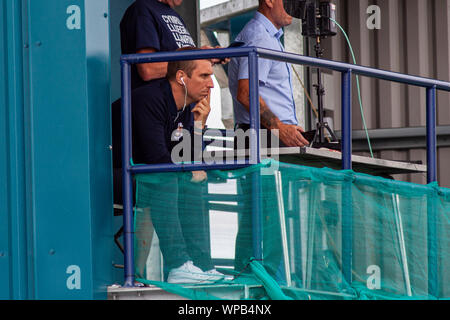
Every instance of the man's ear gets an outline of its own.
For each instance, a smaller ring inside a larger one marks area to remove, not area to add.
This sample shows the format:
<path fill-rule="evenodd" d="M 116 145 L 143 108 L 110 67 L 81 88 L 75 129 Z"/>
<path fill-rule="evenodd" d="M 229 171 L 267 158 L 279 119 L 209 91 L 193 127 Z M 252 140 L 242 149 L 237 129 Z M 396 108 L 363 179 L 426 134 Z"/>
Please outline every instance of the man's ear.
<path fill-rule="evenodd" d="M 185 82 L 186 76 L 184 72 L 185 71 L 179 70 L 178 70 L 176 74 L 176 79 L 177 83 L 183 86 L 185 85 Z"/>
<path fill-rule="evenodd" d="M 270 7 L 268 8 L 272 9 L 274 5 L 274 2 L 273 4 L 274 0 L 264 0 L 265 3 L 267 7 Z"/>

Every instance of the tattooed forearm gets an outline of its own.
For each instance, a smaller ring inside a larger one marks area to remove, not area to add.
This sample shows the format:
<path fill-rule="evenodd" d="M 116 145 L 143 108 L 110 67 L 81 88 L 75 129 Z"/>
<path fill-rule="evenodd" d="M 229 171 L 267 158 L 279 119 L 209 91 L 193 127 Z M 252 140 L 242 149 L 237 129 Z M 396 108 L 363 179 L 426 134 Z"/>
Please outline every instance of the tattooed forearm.
<path fill-rule="evenodd" d="M 265 103 L 261 97 L 260 99 L 260 105 L 261 125 L 269 129 L 277 129 L 277 124 L 279 120 L 273 113 Z M 250 107 L 249 96 L 249 83 L 247 78 L 243 80 L 239 80 L 238 91 L 238 95 L 237 100 L 249 111 Z"/>
<path fill-rule="evenodd" d="M 271 129 L 275 128 L 277 122 L 277 118 L 271 111 L 264 103 L 261 103 L 260 105 L 261 123 L 263 126 L 269 129 Z"/>

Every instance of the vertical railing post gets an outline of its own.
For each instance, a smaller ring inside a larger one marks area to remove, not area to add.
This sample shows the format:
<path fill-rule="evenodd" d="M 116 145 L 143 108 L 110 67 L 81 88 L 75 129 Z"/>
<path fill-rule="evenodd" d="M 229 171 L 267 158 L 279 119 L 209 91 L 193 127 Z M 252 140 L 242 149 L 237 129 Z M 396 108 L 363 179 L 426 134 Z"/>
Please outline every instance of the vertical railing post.
<path fill-rule="evenodd" d="M 258 62 L 258 56 L 256 51 L 250 52 L 248 57 L 249 69 L 249 84 L 250 124 L 250 164 L 258 164 L 261 162 L 260 147 L 260 116 L 259 93 L 259 85 Z"/>
<path fill-rule="evenodd" d="M 428 292 L 431 297 L 439 297 L 438 273 L 437 238 L 436 198 L 434 193 L 428 194 L 427 207 L 427 213 L 428 265 Z M 427 104 L 427 165 L 428 169 L 427 178 L 429 184 L 437 181 L 437 148 L 436 125 L 436 86 L 427 88 Z"/>
<path fill-rule="evenodd" d="M 250 164 L 254 165 L 261 163 L 260 144 L 260 116 L 259 93 L 258 57 L 257 52 L 253 51 L 250 52 L 248 57 L 249 61 L 249 80 L 250 124 Z M 252 225 L 253 255 L 255 259 L 262 260 L 263 256 L 262 245 L 263 241 L 262 236 L 262 216 L 261 193 L 261 179 L 260 170 L 256 170 L 252 175 Z"/>
<path fill-rule="evenodd" d="M 436 86 L 432 86 L 434 87 L 427 88 L 427 146 L 427 167 L 428 171 L 427 176 L 428 183 L 437 182 L 437 148 L 436 125 Z"/>
<path fill-rule="evenodd" d="M 342 134 L 342 170 L 352 170 L 352 118 L 351 93 L 352 95 L 351 86 L 351 77 L 352 73 L 351 70 L 342 73 Z"/>
<path fill-rule="evenodd" d="M 353 223 L 352 200 L 352 181 L 345 181 L 342 187 L 342 270 L 345 282 L 346 281 L 350 286 L 352 282 L 352 259 L 353 253 L 352 249 L 353 235 Z M 351 79 L 352 73 L 350 69 L 342 73 L 342 157 L 342 170 L 352 170 L 352 122 L 351 88 L 352 84 Z"/>
<path fill-rule="evenodd" d="M 134 241 L 133 214 L 133 187 L 132 176 L 130 170 L 130 161 L 132 157 L 132 134 L 131 97 L 131 67 L 129 63 L 121 60 L 122 76 L 122 81 L 121 85 L 122 91 L 122 142 L 123 146 L 122 155 L 122 167 L 123 183 L 122 187 L 123 197 L 123 216 L 124 238 L 124 265 L 125 287 L 134 287 L 134 250 L 133 245 Z"/>

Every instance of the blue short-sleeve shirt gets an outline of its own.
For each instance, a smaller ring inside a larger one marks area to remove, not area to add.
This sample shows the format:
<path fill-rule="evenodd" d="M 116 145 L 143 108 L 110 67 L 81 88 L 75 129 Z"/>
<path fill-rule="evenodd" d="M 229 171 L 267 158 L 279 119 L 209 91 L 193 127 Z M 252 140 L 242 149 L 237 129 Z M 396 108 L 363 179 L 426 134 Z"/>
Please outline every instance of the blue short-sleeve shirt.
<path fill-rule="evenodd" d="M 259 88 L 259 93 L 270 109 L 283 123 L 297 125 L 298 121 L 296 116 L 295 105 L 292 90 L 291 65 L 284 62 L 258 58 Z M 234 41 L 244 42 L 248 46 L 252 46 L 270 49 L 280 51 L 285 51 L 280 40 L 283 33 L 282 29 L 277 30 L 275 26 L 263 14 L 256 12 L 255 16 L 244 28 Z M 233 98 L 233 103 L 235 122 L 239 124 L 250 124 L 250 119 L 249 114 L 243 105 L 237 101 L 237 95 L 238 81 L 242 79 L 249 79 L 248 70 L 248 57 L 243 58 L 235 58 L 231 59 L 228 69 L 229 75 L 229 86 L 231 94 Z"/>

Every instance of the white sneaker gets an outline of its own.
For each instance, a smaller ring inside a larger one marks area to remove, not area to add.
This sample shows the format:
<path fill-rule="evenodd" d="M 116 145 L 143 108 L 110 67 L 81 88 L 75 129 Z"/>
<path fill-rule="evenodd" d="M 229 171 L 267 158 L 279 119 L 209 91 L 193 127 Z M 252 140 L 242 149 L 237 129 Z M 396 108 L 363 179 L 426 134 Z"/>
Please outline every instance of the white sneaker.
<path fill-rule="evenodd" d="M 211 269 L 211 270 L 205 272 L 208 274 L 212 276 L 217 278 L 217 280 L 233 280 L 233 277 L 231 276 L 227 276 L 224 274 L 220 272 L 215 269 Z"/>
<path fill-rule="evenodd" d="M 171 270 L 168 276 L 167 282 L 175 284 L 190 284 L 207 283 L 211 283 L 220 280 L 221 278 L 214 274 L 208 273 L 209 272 L 204 272 L 199 268 L 194 265 L 192 261 L 188 261 L 180 267 Z"/>
<path fill-rule="evenodd" d="M 223 276 L 225 275 L 219 272 L 215 269 L 210 269 L 212 270 L 206 271 L 206 273 L 214 276 L 214 275 L 219 276 Z"/>

